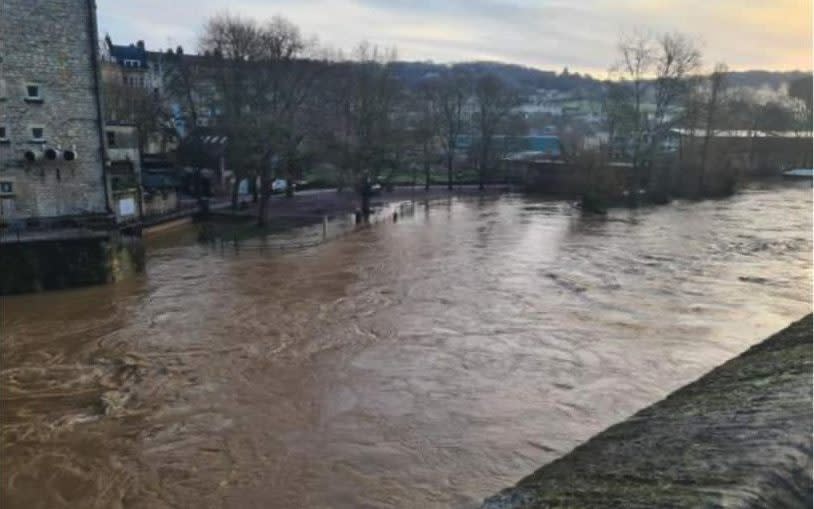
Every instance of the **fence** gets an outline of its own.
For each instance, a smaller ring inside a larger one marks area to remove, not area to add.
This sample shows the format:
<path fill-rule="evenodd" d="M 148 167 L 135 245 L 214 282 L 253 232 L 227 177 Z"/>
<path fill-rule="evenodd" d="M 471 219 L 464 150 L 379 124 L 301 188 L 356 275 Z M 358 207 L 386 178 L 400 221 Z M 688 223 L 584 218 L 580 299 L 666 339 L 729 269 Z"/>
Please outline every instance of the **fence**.
<path fill-rule="evenodd" d="M 361 217 L 357 214 L 351 213 L 335 216 L 321 215 L 276 216 L 288 223 L 278 230 L 270 229 L 259 230 L 254 226 L 251 230 L 229 227 L 219 229 L 210 223 L 201 224 L 198 235 L 200 241 L 223 251 L 228 247 L 238 250 L 246 249 L 253 250 L 288 251 L 299 250 L 317 246 L 354 232 L 366 226 L 414 214 L 414 203 L 410 201 L 387 204 L 366 218 Z M 292 227 L 292 223 L 299 224 Z"/>

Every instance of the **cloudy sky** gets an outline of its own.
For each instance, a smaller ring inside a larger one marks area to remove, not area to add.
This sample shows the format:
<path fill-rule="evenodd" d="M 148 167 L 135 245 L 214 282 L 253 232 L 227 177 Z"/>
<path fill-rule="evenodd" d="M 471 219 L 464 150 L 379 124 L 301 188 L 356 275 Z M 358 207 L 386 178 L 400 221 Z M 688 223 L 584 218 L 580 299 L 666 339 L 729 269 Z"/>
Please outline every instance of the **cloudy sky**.
<path fill-rule="evenodd" d="M 400 59 L 445 62 L 472 60 L 496 60 L 558 70 L 566 66 L 571 70 L 603 75 L 614 59 L 615 43 L 620 33 L 636 27 L 657 31 L 681 31 L 699 39 L 708 67 L 722 60 L 734 69 L 759 69 L 784 70 L 812 68 L 812 0 L 411 0 L 98 0 L 100 32 L 108 32 L 117 44 L 144 39 L 149 49 L 159 49 L 180 44 L 188 51 L 196 47 L 202 23 L 208 16 L 225 11 L 262 20 L 279 13 L 297 24 L 306 35 L 315 35 L 323 45 L 349 50 L 363 40 L 385 46 L 396 46 Z"/>

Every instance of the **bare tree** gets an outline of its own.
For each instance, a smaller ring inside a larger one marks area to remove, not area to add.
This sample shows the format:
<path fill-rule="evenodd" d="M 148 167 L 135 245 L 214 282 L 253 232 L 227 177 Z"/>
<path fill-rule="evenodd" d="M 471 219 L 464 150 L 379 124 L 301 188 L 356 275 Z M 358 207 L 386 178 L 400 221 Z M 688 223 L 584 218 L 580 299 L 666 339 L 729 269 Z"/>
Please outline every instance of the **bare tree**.
<path fill-rule="evenodd" d="M 493 153 L 493 139 L 497 130 L 506 118 L 517 101 L 515 96 L 495 74 L 488 74 L 478 79 L 475 86 L 475 96 L 477 108 L 475 116 L 475 121 L 478 133 L 478 144 L 479 152 L 478 159 L 479 189 L 484 190 L 486 173 L 491 165 Z"/>
<path fill-rule="evenodd" d="M 227 158 L 234 175 L 232 191 L 232 207 L 237 208 L 238 187 L 242 178 L 255 176 L 262 163 L 258 158 L 256 153 L 247 151 L 257 146 L 256 140 L 248 139 L 259 135 L 257 126 L 249 125 L 255 123 L 242 117 L 251 110 L 254 92 L 250 87 L 251 64 L 258 59 L 261 49 L 260 30 L 254 20 L 221 12 L 206 22 L 200 41 L 200 48 L 202 52 L 213 56 L 213 81 L 215 89 L 215 109 L 218 113 L 218 125 L 228 136 Z"/>
<path fill-rule="evenodd" d="M 629 137 L 631 144 L 631 154 L 634 171 L 635 186 L 637 187 L 640 180 L 640 172 L 642 144 L 646 130 L 645 120 L 642 109 L 648 84 L 648 80 L 655 58 L 655 52 L 652 35 L 641 30 L 636 30 L 630 33 L 621 35 L 618 45 L 619 60 L 611 70 L 611 76 L 621 83 L 617 100 L 627 104 L 627 108 L 619 108 L 615 111 L 630 117 L 621 119 L 617 123 L 626 122 L 629 127 Z"/>
<path fill-rule="evenodd" d="M 611 70 L 611 75 L 619 84 L 617 101 L 626 106 L 616 108 L 611 111 L 628 117 L 613 121 L 627 126 L 630 152 L 633 168 L 633 178 L 630 195 L 634 201 L 638 199 L 638 192 L 642 182 L 642 169 L 645 164 L 652 165 L 664 140 L 675 125 L 680 121 L 679 106 L 684 103 L 692 87 L 690 78 L 699 70 L 702 56 L 693 41 L 684 35 L 675 33 L 655 37 L 650 33 L 639 30 L 622 36 L 619 43 L 619 61 Z M 647 100 L 653 101 L 647 112 L 644 107 Z"/>
<path fill-rule="evenodd" d="M 663 141 L 673 127 L 678 123 L 680 118 L 677 112 L 678 107 L 685 101 L 692 87 L 692 77 L 700 69 L 701 61 L 701 55 L 694 42 L 682 34 L 665 34 L 658 38 L 654 62 L 654 74 L 655 110 L 648 124 L 650 134 L 649 139 L 648 156 L 652 159 L 659 144 Z"/>
<path fill-rule="evenodd" d="M 353 62 L 346 62 L 335 65 L 331 76 L 333 101 L 336 114 L 337 128 L 328 137 L 340 153 L 339 164 L 350 176 L 361 198 L 361 210 L 364 215 L 370 214 L 371 187 L 378 177 L 388 157 L 392 157 L 393 116 L 399 91 L 392 73 L 392 64 L 396 57 L 395 49 L 383 50 L 363 42 L 356 49 Z"/>
<path fill-rule="evenodd" d="M 454 160 L 459 136 L 464 132 L 466 125 L 464 114 L 464 108 L 470 96 L 470 85 L 466 75 L 454 68 L 449 70 L 436 80 L 432 87 L 432 91 L 434 95 L 433 104 L 437 110 L 437 114 L 440 121 L 441 142 L 445 155 L 447 170 L 447 186 L 450 191 L 453 187 Z"/>
<path fill-rule="evenodd" d="M 434 88 L 436 84 L 434 81 L 425 81 L 420 84 L 415 97 L 415 108 L 418 112 L 418 117 L 414 132 L 414 142 L 417 144 L 420 156 L 420 162 L 424 175 L 424 191 L 429 191 L 431 183 L 431 165 L 437 154 L 437 147 L 441 130 L 441 119 L 437 102 L 437 95 Z"/>
<path fill-rule="evenodd" d="M 810 128 L 813 104 L 814 87 L 812 83 L 812 76 L 809 75 L 793 81 L 789 84 L 789 88 L 788 92 L 790 96 L 803 102 L 805 106 L 809 126 Z"/>
<path fill-rule="evenodd" d="M 196 60 L 204 60 L 209 57 L 189 56 L 185 55 L 182 47 L 178 46 L 175 51 L 167 50 L 162 59 L 164 91 L 165 95 L 169 98 L 175 99 L 180 107 L 186 124 L 193 128 L 198 125 L 201 100 L 207 95 L 203 93 L 205 78 L 203 72 L 202 65 L 192 62 Z"/>
<path fill-rule="evenodd" d="M 718 118 L 721 108 L 728 70 L 727 66 L 722 63 L 718 63 L 708 78 L 708 96 L 705 107 L 705 129 L 699 171 L 699 178 L 698 187 L 699 191 L 703 191 L 705 184 L 704 180 L 707 172 L 707 166 L 709 158 L 710 144 L 716 130 Z"/>
<path fill-rule="evenodd" d="M 310 97 L 322 67 L 316 62 L 306 59 L 310 44 L 302 37 L 298 27 L 284 18 L 276 15 L 258 31 L 258 53 L 253 76 L 252 87 L 255 92 L 252 106 L 255 113 L 261 120 L 261 132 L 263 136 L 263 162 L 260 169 L 260 191 L 257 219 L 259 224 L 264 224 L 272 177 L 273 161 L 278 163 L 278 169 L 287 180 L 286 195 L 292 197 L 294 189 L 293 182 L 300 158 L 301 145 L 309 133 L 312 118 L 307 108 L 307 101 Z"/>
<path fill-rule="evenodd" d="M 170 117 L 157 94 L 141 87 L 129 86 L 117 80 L 109 80 L 104 83 L 105 103 L 105 116 L 107 121 L 128 122 L 136 128 L 139 153 L 143 153 L 146 145 L 151 138 L 164 135 L 164 128 L 170 126 Z"/>
<path fill-rule="evenodd" d="M 608 134 L 608 140 L 606 157 L 609 161 L 613 157 L 614 142 L 618 134 L 624 134 L 634 132 L 634 122 L 637 117 L 634 110 L 635 105 L 633 105 L 627 100 L 628 96 L 625 89 L 626 84 L 613 81 L 607 81 L 602 107 L 604 115 L 603 116 Z"/>

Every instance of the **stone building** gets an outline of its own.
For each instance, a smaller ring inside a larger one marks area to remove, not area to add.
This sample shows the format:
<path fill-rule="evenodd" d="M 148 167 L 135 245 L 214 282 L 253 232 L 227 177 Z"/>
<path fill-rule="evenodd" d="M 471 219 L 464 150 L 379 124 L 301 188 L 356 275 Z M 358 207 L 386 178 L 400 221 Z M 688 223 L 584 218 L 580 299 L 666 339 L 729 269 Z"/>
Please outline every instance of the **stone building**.
<path fill-rule="evenodd" d="M 129 123 L 107 121 L 105 130 L 107 149 L 107 172 L 109 183 L 109 196 L 112 211 L 115 215 L 117 222 L 137 221 L 142 216 L 141 197 L 141 155 L 139 150 L 138 135 L 136 127 Z"/>
<path fill-rule="evenodd" d="M 95 0 L 3 0 L 0 24 L 0 206 L 3 222 L 30 223 L 54 217 L 105 215 L 109 214 L 104 161 L 104 138 L 97 52 Z"/>
<path fill-rule="evenodd" d="M 134 44 L 124 45 L 115 45 L 109 36 L 105 36 L 103 50 L 101 57 L 103 77 L 108 73 L 115 76 L 116 80 L 125 86 L 151 89 L 153 85 L 148 72 L 147 54 L 144 43 L 141 39 Z"/>
<path fill-rule="evenodd" d="M 0 7 L 0 268 L 0 295 L 96 284 L 118 280 L 143 269 L 143 247 L 137 230 L 129 231 L 115 223 L 108 199 L 110 195 L 105 160 L 105 138 L 98 58 L 95 0 L 2 0 Z"/>

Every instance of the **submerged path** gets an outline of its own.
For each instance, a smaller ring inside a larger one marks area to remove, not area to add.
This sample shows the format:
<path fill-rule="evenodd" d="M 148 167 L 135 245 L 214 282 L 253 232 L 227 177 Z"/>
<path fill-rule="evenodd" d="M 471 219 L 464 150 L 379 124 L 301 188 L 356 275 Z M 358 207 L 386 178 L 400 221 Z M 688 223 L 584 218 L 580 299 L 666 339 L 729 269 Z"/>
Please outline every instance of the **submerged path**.
<path fill-rule="evenodd" d="M 809 315 L 655 404 L 601 433 L 563 457 L 546 465 L 510 488 L 486 500 L 483 507 L 489 509 L 578 507 L 582 508 L 607 507 L 642 508 L 661 507 L 812 507 L 812 316 Z"/>

